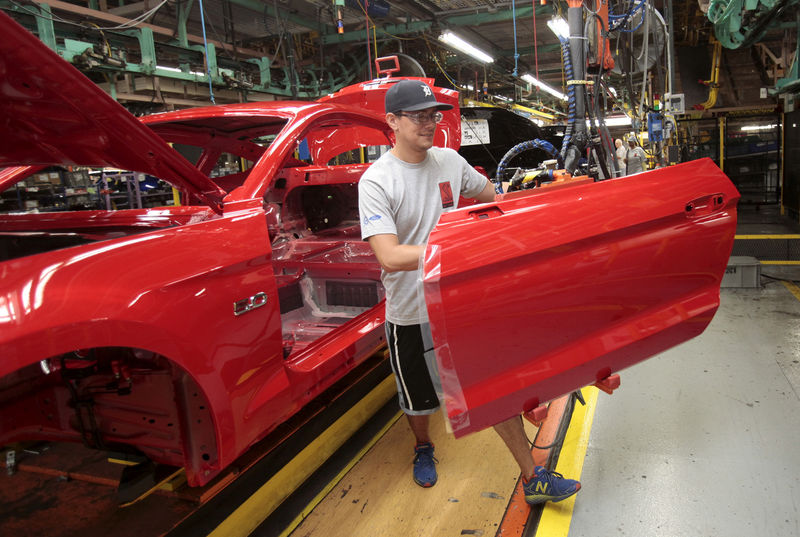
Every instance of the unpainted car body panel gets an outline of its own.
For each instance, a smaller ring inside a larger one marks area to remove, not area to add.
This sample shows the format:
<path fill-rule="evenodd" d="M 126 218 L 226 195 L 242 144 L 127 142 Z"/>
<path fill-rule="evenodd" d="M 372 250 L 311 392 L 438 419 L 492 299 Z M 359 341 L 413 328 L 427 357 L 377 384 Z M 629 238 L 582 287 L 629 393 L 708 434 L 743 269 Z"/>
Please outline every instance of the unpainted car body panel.
<path fill-rule="evenodd" d="M 476 431 L 598 380 L 702 333 L 719 305 L 719 288 L 733 244 L 739 194 L 728 178 L 707 159 L 619 179 L 571 186 L 550 191 L 545 188 L 523 195 L 509 194 L 495 202 L 445 214 L 431 234 L 426 250 L 424 288 L 449 418 L 456 436 Z"/>

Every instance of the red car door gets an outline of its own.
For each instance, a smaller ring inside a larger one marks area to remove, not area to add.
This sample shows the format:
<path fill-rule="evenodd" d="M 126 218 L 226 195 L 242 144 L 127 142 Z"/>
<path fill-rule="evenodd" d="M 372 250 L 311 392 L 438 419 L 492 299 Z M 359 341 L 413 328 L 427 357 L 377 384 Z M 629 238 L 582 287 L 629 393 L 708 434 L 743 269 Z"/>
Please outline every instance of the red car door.
<path fill-rule="evenodd" d="M 603 378 L 700 334 L 711 320 L 719 304 L 719 288 L 733 244 L 736 222 L 737 189 L 710 159 L 705 159 L 629 177 L 552 189 L 545 188 L 444 214 L 429 238 L 424 265 L 424 287 L 448 418 L 457 437 L 489 426 Z"/>

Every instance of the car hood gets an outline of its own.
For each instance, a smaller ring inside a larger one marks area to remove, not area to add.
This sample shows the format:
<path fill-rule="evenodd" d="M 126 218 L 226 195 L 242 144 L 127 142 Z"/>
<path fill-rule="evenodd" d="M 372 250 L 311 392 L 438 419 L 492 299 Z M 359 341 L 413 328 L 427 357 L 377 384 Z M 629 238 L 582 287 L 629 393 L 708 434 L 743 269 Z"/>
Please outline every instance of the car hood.
<path fill-rule="evenodd" d="M 0 166 L 41 166 L 48 165 L 110 167 L 143 172 L 155 176 L 195 195 L 217 212 L 221 211 L 224 191 L 95 84 L 4 13 L 0 13 L 0 104 Z M 5 174 L 0 180 L 7 182 L 19 179 L 19 174 Z"/>

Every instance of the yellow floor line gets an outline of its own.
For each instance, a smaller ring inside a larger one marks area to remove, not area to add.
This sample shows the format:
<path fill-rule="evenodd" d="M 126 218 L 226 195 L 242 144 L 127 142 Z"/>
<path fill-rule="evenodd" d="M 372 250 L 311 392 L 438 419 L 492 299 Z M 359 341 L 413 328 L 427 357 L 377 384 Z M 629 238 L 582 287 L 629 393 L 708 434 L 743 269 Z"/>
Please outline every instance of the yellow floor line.
<path fill-rule="evenodd" d="M 352 459 L 326 486 L 301 512 L 278 537 L 286 537 L 291 534 L 326 496 L 363 457 L 386 433 L 397 421 L 403 415 L 403 411 L 398 411 L 370 440 Z"/>
<path fill-rule="evenodd" d="M 791 282 L 785 281 L 783 281 L 784 286 L 799 300 L 800 300 L 800 289 L 798 286 Z"/>
<path fill-rule="evenodd" d="M 763 265 L 800 265 L 800 260 L 762 260 L 759 262 Z"/>
<path fill-rule="evenodd" d="M 768 234 L 761 235 L 743 234 L 741 235 L 735 235 L 735 239 L 740 240 L 751 240 L 764 239 L 769 240 L 796 239 L 800 239 L 800 235 L 796 234 L 780 234 L 766 235 Z"/>
<path fill-rule="evenodd" d="M 599 390 L 592 386 L 582 390 L 586 402 L 586 406 L 576 403 L 556 467 L 556 471 L 571 479 L 580 479 L 590 435 L 591 428 L 596 407 Z M 536 537 L 566 537 L 568 534 L 576 498 L 580 496 L 580 491 L 575 495 L 558 503 L 548 502 L 543 509 L 536 533 Z"/>
<path fill-rule="evenodd" d="M 359 428 L 381 407 L 396 394 L 396 383 L 393 376 L 389 376 L 326 430 L 321 434 L 245 501 L 208 536 L 211 537 L 245 537 L 251 534 L 282 501 L 315 471 Z"/>

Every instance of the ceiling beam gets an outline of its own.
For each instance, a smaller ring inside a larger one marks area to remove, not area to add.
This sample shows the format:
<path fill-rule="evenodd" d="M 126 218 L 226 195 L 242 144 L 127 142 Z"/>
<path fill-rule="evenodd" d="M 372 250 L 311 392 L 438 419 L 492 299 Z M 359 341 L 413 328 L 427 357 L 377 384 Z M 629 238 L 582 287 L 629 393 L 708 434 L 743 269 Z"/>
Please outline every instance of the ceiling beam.
<path fill-rule="evenodd" d="M 404 35 L 420 33 L 429 30 L 433 25 L 433 21 L 416 21 L 414 22 L 380 26 L 376 28 L 379 38 L 386 36 L 391 37 L 397 35 Z M 320 36 L 321 45 L 357 42 L 365 40 L 366 30 L 361 28 L 361 30 L 346 32 L 342 34 L 326 34 Z"/>
<path fill-rule="evenodd" d="M 528 6 L 516 8 L 516 15 L 511 9 L 503 10 L 499 10 L 496 12 L 474 13 L 462 15 L 455 15 L 441 19 L 443 24 L 453 26 L 475 26 L 498 22 L 507 22 L 515 17 L 519 19 L 533 15 L 533 8 Z M 537 6 L 536 13 L 539 14 L 552 11 L 552 6 Z"/>
<path fill-rule="evenodd" d="M 437 24 L 442 27 L 476 26 L 493 23 L 506 22 L 512 19 L 514 15 L 511 8 L 503 11 L 455 15 L 438 19 Z M 434 21 L 415 21 L 411 23 L 377 26 L 378 33 L 398 35 L 423 32 L 428 30 L 434 25 Z M 365 39 L 365 30 L 346 32 L 342 34 L 331 33 L 320 36 L 323 45 L 328 44 L 357 42 Z M 532 16 L 534 7 L 527 6 L 516 9 L 516 18 Z M 536 14 L 549 14 L 552 10 L 552 6 L 536 6 Z"/>
<path fill-rule="evenodd" d="M 155 7 L 156 2 L 147 0 L 128 4 L 119 7 L 103 10 L 114 15 L 125 17 L 136 14 L 140 14 L 153 7 Z"/>
<path fill-rule="evenodd" d="M 233 3 L 259 13 L 264 13 L 273 18 L 284 20 L 320 33 L 333 30 L 332 26 L 321 25 L 316 21 L 312 21 L 297 15 L 279 9 L 277 10 L 271 4 L 256 0 L 229 0 Z"/>
<path fill-rule="evenodd" d="M 146 0 L 142 2 L 137 2 L 118 7 L 113 7 L 110 9 L 102 9 L 101 5 L 101 11 L 122 17 L 130 17 L 131 15 L 143 13 L 149 9 L 156 6 L 157 0 Z"/>
<path fill-rule="evenodd" d="M 108 13 L 71 4 L 58 0 L 36 0 L 36 3 L 47 5 L 54 9 L 85 16 L 98 20 L 119 24 L 131 23 L 130 19 Z M 177 31 L 173 29 L 167 28 L 146 23 L 137 24 L 137 28 L 150 28 L 155 34 L 177 39 Z M 237 54 L 254 57 L 261 57 L 265 55 L 262 52 L 257 50 L 241 48 L 236 47 L 235 51 Z M 225 44 L 208 38 L 208 43 L 214 44 L 217 48 L 228 51 L 234 51 L 233 45 Z M 188 42 L 202 44 L 204 41 L 202 36 L 186 35 Z"/>
<path fill-rule="evenodd" d="M 549 43 L 551 44 L 538 45 L 537 49 L 539 53 L 548 53 L 560 50 L 561 46 L 559 43 Z M 533 45 L 527 45 L 529 46 L 519 47 L 517 52 L 521 55 L 530 55 L 534 54 Z M 499 57 L 514 57 L 514 49 L 509 49 L 507 50 L 503 50 L 495 51 L 495 55 Z"/>

